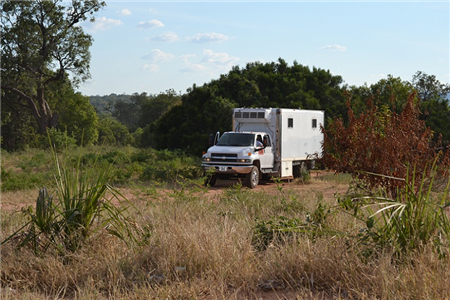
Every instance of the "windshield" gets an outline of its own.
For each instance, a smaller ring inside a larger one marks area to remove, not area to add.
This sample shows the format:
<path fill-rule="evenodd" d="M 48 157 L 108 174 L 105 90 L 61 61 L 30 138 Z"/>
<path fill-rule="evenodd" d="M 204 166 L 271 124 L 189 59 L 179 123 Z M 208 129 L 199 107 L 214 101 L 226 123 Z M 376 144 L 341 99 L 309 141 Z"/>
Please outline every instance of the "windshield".
<path fill-rule="evenodd" d="M 217 143 L 217 146 L 254 146 L 254 140 L 255 136 L 254 134 L 246 133 L 224 133 Z"/>

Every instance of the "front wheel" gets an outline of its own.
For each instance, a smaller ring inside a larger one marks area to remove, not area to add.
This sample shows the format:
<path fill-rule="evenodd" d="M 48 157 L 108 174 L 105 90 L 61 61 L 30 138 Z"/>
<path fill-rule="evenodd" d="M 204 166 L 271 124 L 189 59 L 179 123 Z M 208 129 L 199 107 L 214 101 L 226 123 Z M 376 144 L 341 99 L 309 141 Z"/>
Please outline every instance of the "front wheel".
<path fill-rule="evenodd" d="M 213 174 L 211 175 L 206 175 L 205 184 L 205 186 L 213 187 L 216 183 L 217 177 L 217 175 Z"/>
<path fill-rule="evenodd" d="M 250 173 L 245 176 L 247 186 L 252 189 L 257 187 L 256 186 L 259 184 L 259 171 L 258 167 L 254 166 L 253 167 Z"/>

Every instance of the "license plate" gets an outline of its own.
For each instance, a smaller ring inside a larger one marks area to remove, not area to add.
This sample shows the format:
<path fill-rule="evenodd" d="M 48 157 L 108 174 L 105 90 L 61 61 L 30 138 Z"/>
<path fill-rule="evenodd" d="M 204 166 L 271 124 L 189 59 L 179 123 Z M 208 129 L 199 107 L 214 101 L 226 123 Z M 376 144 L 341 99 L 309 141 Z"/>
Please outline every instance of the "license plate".
<path fill-rule="evenodd" d="M 219 166 L 219 171 L 223 172 L 227 171 L 228 168 L 225 166 Z"/>

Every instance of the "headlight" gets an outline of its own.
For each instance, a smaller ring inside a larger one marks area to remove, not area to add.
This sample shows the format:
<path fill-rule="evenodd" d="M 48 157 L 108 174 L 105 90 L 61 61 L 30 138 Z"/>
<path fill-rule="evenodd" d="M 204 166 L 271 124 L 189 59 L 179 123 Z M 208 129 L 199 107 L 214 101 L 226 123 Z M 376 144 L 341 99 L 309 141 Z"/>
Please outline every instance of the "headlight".
<path fill-rule="evenodd" d="M 237 161 L 241 163 L 249 163 L 250 161 L 250 159 L 238 159 Z"/>
<path fill-rule="evenodd" d="M 211 159 L 208 157 L 204 157 L 203 156 L 202 161 L 206 162 L 210 162 Z"/>

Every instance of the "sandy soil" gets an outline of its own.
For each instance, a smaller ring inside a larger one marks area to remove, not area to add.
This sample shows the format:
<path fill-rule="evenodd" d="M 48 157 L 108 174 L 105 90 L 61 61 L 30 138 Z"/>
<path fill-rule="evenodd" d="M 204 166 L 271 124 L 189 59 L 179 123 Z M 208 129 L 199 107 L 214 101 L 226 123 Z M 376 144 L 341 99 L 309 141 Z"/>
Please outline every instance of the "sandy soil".
<path fill-rule="evenodd" d="M 316 192 L 321 192 L 324 199 L 330 199 L 334 198 L 335 192 L 344 193 L 347 186 L 342 184 L 335 184 L 329 181 L 324 181 L 320 179 L 321 176 L 333 173 L 318 171 L 312 171 L 311 178 L 307 184 L 298 184 L 291 180 L 283 180 L 280 184 L 283 190 L 303 191 L 307 192 L 311 191 Z M 38 194 L 38 189 L 14 192 L 5 192 L 1 194 L 0 203 L 0 209 L 4 212 L 9 212 L 18 211 L 31 205 L 34 208 Z M 118 190 L 129 200 L 134 203 L 143 201 L 154 200 L 158 198 L 165 198 L 173 193 L 173 189 L 153 189 L 152 193 L 134 190 L 129 188 L 119 188 Z M 216 186 L 209 188 L 203 195 L 212 201 L 217 200 L 227 187 L 237 184 L 237 180 L 217 180 Z M 271 193 L 278 194 L 278 186 L 273 180 L 263 181 L 252 191 L 258 192 Z M 247 187 L 241 187 L 244 189 L 250 189 Z"/>

